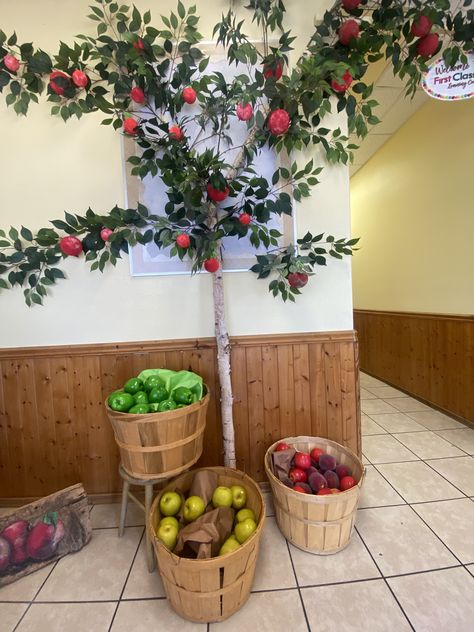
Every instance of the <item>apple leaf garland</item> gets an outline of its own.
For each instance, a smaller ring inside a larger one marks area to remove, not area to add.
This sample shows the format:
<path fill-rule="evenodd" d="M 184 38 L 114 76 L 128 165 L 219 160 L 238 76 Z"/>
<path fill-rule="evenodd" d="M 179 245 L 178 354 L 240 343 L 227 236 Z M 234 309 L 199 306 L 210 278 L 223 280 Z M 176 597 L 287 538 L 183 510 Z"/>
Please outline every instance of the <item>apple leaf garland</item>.
<path fill-rule="evenodd" d="M 446 0 L 399 2 L 387 0 L 342 0 L 323 16 L 300 59 L 289 70 L 288 57 L 294 38 L 284 27 L 285 6 L 281 0 L 250 0 L 248 7 L 263 33 L 263 54 L 249 39 L 231 9 L 213 29 L 218 42 L 226 48 L 229 64 L 249 64 L 255 72 L 238 75 L 230 82 L 217 72 L 205 74 L 209 60 L 199 48 L 200 36 L 195 6 L 187 8 L 178 0 L 177 9 L 153 27 L 151 13 L 108 0 L 94 0 L 89 18 L 96 23 L 97 36 L 79 35 L 72 46 L 62 42 L 53 56 L 0 30 L 0 91 L 5 94 L 6 103 L 22 116 L 44 93 L 52 105 L 51 113 L 65 120 L 98 111 L 104 113 L 103 123 L 134 139 L 139 151 L 129 158 L 133 175 L 160 177 L 168 189 L 163 216 L 139 204 L 136 209 L 113 208 L 107 215 L 98 215 L 89 209 L 84 216 L 66 213 L 64 219 L 51 221 L 53 228 L 0 230 L 0 289 L 22 286 L 27 305 L 41 304 L 49 287 L 65 276 L 59 267 L 63 256 L 85 257 L 93 270 L 103 271 L 108 264 L 113 265 L 133 244 L 154 242 L 159 248 L 171 246 L 171 256 L 191 257 L 194 272 L 204 269 L 212 273 L 221 271 L 220 241 L 225 237 L 247 238 L 256 249 L 263 245 L 268 253 L 257 256 L 252 270 L 260 278 L 271 278 L 268 291 L 292 302 L 318 266 L 326 266 L 328 257 L 338 259 L 352 255 L 358 240 L 308 234 L 287 246 L 280 246 L 280 232 L 267 226 L 273 215 L 292 215 L 292 204 L 310 196 L 322 168 L 312 162 L 275 170 L 271 182 L 254 172 L 253 160 L 263 146 L 295 155 L 307 146 L 321 145 L 328 162 L 348 164 L 356 147 L 348 143 L 348 137 L 339 129 L 325 128 L 324 119 L 334 108 L 347 114 L 349 131 L 362 139 L 378 120 L 371 87 L 363 79 L 369 63 L 385 57 L 391 61 L 394 73 L 406 81 L 407 95 L 413 95 L 430 58 L 444 45 L 443 58 L 448 67 L 466 59 L 466 52 L 474 48 L 473 12 L 470 0 L 465 0 L 462 9 L 452 14 Z M 225 155 L 235 145 L 227 127 L 232 116 L 250 130 L 236 165 L 228 163 Z M 191 141 L 186 128 L 192 122 L 217 143 L 213 149 L 201 149 L 199 137 Z M 280 32 L 277 46 L 268 46 L 269 33 Z"/>

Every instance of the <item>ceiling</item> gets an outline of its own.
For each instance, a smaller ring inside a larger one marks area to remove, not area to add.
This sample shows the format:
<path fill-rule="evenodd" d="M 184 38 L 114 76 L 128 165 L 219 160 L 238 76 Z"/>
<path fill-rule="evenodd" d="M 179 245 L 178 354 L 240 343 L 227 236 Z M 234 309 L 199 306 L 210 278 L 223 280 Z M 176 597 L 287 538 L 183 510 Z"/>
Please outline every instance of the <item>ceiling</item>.
<path fill-rule="evenodd" d="M 404 84 L 398 77 L 394 77 L 391 64 L 384 61 L 373 65 L 368 71 L 364 79 L 365 83 L 374 83 L 374 89 L 372 97 L 380 104 L 374 112 L 381 122 L 371 128 L 369 134 L 362 141 L 353 136 L 349 140 L 360 147 L 354 153 L 354 162 L 349 171 L 352 177 L 396 132 L 430 97 L 420 88 L 412 98 L 405 96 Z M 458 9 L 467 10 L 462 8 L 463 0 L 451 0 L 451 9 L 454 13 Z"/>

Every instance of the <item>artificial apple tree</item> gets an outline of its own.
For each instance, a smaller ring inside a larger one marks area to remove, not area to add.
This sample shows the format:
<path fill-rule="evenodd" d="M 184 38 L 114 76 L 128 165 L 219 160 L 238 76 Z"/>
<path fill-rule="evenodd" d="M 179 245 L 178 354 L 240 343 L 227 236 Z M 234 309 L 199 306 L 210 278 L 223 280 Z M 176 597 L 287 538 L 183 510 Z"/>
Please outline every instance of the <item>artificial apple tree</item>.
<path fill-rule="evenodd" d="M 428 60 L 442 49 L 446 65 L 453 66 L 474 47 L 473 14 L 468 0 L 454 16 L 449 10 L 449 0 L 338 0 L 316 28 L 301 57 L 289 69 L 288 58 L 294 38 L 284 27 L 285 7 L 282 0 L 250 0 L 247 8 L 262 32 L 263 50 L 251 42 L 232 8 L 217 24 L 213 34 L 225 49 L 229 65 L 235 65 L 239 73 L 231 79 L 207 70 L 209 60 L 200 49 L 197 10 L 178 1 L 176 12 L 161 18 L 161 27 L 151 26 L 151 14 L 110 0 L 95 0 L 90 17 L 97 25 L 97 35 L 80 35 L 72 45 L 62 43 L 54 56 L 0 32 L 0 90 L 6 92 L 6 103 L 21 115 L 45 93 L 52 104 L 51 114 L 66 120 L 99 111 L 105 115 L 102 123 L 135 140 L 137 152 L 128 158 L 134 176 L 159 178 L 168 189 L 162 208 L 115 208 L 103 216 L 88 209 L 84 216 L 67 213 L 47 228 L 0 231 L 0 289 L 23 286 L 26 304 L 41 304 L 50 287 L 64 276 L 59 264 L 64 257 L 81 256 L 101 273 L 135 245 L 153 242 L 160 248 L 170 248 L 170 256 L 191 259 L 193 272 L 203 270 L 212 273 L 225 463 L 235 467 L 235 458 L 229 337 L 225 321 L 221 242 L 225 238 L 247 239 L 253 248 L 265 247 L 266 253 L 257 255 L 252 271 L 261 279 L 270 278 L 269 292 L 293 302 L 317 267 L 326 265 L 328 256 L 338 259 L 351 255 L 358 240 L 306 233 L 295 245 L 281 245 L 281 233 L 269 225 L 273 217 L 293 214 L 291 194 L 296 203 L 309 196 L 323 167 L 313 161 L 298 166 L 297 153 L 309 147 L 321 146 L 328 162 L 348 164 L 354 149 L 340 128 L 330 131 L 323 120 L 334 108 L 347 116 L 349 132 L 364 138 L 370 125 L 377 124 L 371 87 L 362 80 L 369 64 L 384 57 L 392 62 L 394 73 L 406 79 L 407 94 L 414 94 Z M 269 181 L 256 171 L 255 160 L 264 146 L 290 156 L 290 168 L 279 166 Z M 231 121 L 247 127 L 247 140 L 239 145 L 232 137 Z M 278 31 L 277 45 L 268 44 Z"/>

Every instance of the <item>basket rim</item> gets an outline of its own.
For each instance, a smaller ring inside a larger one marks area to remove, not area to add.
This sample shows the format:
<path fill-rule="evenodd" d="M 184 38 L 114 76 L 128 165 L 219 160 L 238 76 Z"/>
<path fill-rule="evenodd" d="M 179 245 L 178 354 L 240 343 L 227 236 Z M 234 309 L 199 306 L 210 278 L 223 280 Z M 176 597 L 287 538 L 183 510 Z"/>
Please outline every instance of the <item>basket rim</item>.
<path fill-rule="evenodd" d="M 207 392 L 201 399 L 185 407 L 168 411 L 139 414 L 131 414 L 127 412 L 116 411 L 110 408 L 108 404 L 108 396 L 104 403 L 105 409 L 108 415 L 121 421 L 134 422 L 132 421 L 151 422 L 155 423 L 161 420 L 168 420 L 184 416 L 183 415 L 184 411 L 188 414 L 198 410 L 209 402 L 210 396 L 210 391 L 205 384 Z"/>
<path fill-rule="evenodd" d="M 263 529 L 266 517 L 266 513 L 265 500 L 258 484 L 249 476 L 244 472 L 235 468 L 231 468 L 224 466 L 207 466 L 184 472 L 170 481 L 168 485 L 158 493 L 152 504 L 150 511 L 147 517 L 147 528 L 155 546 L 159 547 L 165 553 L 170 556 L 174 564 L 182 564 L 186 562 L 195 563 L 200 563 L 204 566 L 207 565 L 215 565 L 217 560 L 225 559 L 232 555 L 241 554 L 248 546 L 252 546 L 256 539 L 255 535 L 260 534 Z M 154 532 L 152 525 L 152 518 L 162 495 L 170 484 L 175 483 L 178 479 L 187 475 L 199 471 L 212 471 L 224 474 L 236 472 L 244 476 L 244 480 L 248 479 L 257 491 L 262 508 L 260 518 L 255 531 L 239 548 L 224 555 L 220 556 L 219 555 L 208 559 L 198 559 L 184 558 L 177 555 L 165 547 L 165 545 L 159 540 Z"/>
<path fill-rule="evenodd" d="M 280 439 L 272 444 L 266 451 L 264 459 L 264 466 L 271 485 L 275 485 L 286 493 L 291 493 L 303 502 L 310 503 L 318 503 L 323 504 L 340 502 L 350 494 L 359 494 L 366 474 L 366 467 L 355 453 L 349 448 L 329 439 L 321 437 L 300 436 L 296 437 L 289 437 Z M 340 448 L 348 452 L 350 456 L 354 458 L 360 466 L 362 473 L 357 485 L 339 494 L 326 495 L 304 494 L 294 490 L 288 487 L 277 478 L 273 472 L 270 465 L 270 457 L 278 443 L 286 441 L 291 447 L 292 443 L 305 442 L 322 442 Z M 341 498 L 341 494 L 348 494 L 346 495 Z"/>

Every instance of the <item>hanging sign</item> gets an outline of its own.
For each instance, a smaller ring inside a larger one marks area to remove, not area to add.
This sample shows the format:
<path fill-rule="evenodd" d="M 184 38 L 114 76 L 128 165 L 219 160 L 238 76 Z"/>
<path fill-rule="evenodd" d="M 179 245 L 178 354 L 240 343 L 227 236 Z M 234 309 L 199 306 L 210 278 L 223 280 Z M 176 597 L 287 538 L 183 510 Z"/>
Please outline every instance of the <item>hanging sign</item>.
<path fill-rule="evenodd" d="M 423 78 L 422 86 L 426 93 L 433 98 L 441 100 L 459 100 L 472 98 L 474 95 L 474 52 L 467 53 L 467 64 L 459 63 L 452 68 L 448 68 L 445 64 L 443 58 L 433 64 Z"/>

